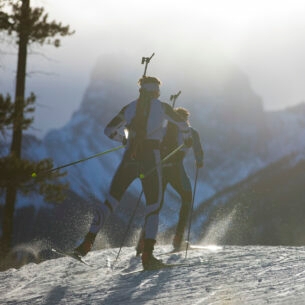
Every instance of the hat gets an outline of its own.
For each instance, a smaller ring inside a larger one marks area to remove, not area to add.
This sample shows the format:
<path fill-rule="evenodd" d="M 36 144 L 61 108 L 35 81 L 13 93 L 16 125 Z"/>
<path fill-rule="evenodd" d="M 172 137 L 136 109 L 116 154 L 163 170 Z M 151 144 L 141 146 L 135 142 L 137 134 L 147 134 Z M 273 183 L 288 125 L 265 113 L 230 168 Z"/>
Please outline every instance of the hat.
<path fill-rule="evenodd" d="M 149 77 L 144 77 L 139 80 L 138 83 L 140 85 L 140 89 L 142 89 L 146 91 L 151 92 L 160 91 L 160 90 L 159 86 L 161 85 L 161 81 L 157 78 L 156 77 L 152 77 L 148 76 Z"/>

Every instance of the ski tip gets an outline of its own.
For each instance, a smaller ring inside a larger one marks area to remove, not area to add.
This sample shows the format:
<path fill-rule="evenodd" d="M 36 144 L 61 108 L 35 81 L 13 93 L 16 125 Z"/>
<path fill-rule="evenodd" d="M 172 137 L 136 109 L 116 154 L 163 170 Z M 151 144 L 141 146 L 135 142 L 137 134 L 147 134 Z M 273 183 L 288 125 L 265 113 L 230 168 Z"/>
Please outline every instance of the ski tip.
<path fill-rule="evenodd" d="M 82 257 L 73 252 L 65 252 L 58 250 L 54 248 L 51 248 L 51 251 L 59 255 L 63 256 L 70 257 L 88 266 L 92 266 L 91 265 L 87 263 L 87 262 L 82 259 Z"/>

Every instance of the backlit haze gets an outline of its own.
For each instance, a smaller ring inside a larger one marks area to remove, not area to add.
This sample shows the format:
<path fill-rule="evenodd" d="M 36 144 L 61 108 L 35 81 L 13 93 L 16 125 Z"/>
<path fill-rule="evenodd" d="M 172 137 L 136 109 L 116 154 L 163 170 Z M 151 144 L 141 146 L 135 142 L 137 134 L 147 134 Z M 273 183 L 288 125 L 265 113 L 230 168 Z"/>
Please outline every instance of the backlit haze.
<path fill-rule="evenodd" d="M 37 96 L 37 103 L 33 133 L 41 138 L 49 129 L 59 128 L 69 120 L 73 112 L 77 110 L 90 80 L 90 76 L 99 56 L 113 53 L 122 55 L 122 60 L 128 61 L 140 77 L 143 73 L 142 56 L 148 57 L 156 53 L 148 69 L 148 74 L 159 76 L 166 87 L 167 79 L 159 73 L 158 67 L 166 67 L 168 60 L 175 61 L 176 54 L 183 54 L 190 61 L 200 61 L 211 48 L 216 48 L 231 62 L 248 75 L 253 89 L 261 97 L 266 110 L 279 110 L 305 100 L 305 89 L 304 85 L 305 73 L 305 37 L 304 33 L 305 23 L 305 2 L 301 0 L 179 0 L 175 1 L 97 0 L 78 1 L 74 0 L 57 1 L 53 0 L 31 0 L 31 6 L 44 6 L 49 15 L 49 20 L 61 21 L 63 25 L 69 24 L 76 32 L 73 36 L 63 38 L 61 48 L 35 46 L 29 49 L 27 92 L 33 91 Z M 12 44 L 8 44 L 3 41 L 0 48 L 0 90 L 2 94 L 10 93 L 14 96 L 14 89 L 16 65 L 16 49 Z M 172 75 L 181 73 L 183 63 L 177 62 L 177 71 L 172 71 Z M 135 84 L 135 96 L 126 97 L 127 103 L 137 95 L 136 79 L 131 82 Z M 161 91 L 161 99 L 166 100 L 169 96 L 163 96 Z"/>

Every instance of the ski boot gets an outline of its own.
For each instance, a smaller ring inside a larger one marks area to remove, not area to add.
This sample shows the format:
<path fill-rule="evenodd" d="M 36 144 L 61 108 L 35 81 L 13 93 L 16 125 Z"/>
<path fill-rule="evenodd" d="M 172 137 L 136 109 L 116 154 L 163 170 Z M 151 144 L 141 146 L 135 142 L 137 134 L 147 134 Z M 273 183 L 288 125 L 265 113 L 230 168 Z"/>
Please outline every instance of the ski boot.
<path fill-rule="evenodd" d="M 73 251 L 74 253 L 75 254 L 82 257 L 83 256 L 85 256 L 91 249 L 95 240 L 96 236 L 96 234 L 89 232 L 88 232 L 85 237 L 82 243 Z"/>
<path fill-rule="evenodd" d="M 141 259 L 142 259 L 142 265 L 145 271 L 146 270 L 154 270 L 161 269 L 165 267 L 165 264 L 161 261 L 163 260 L 158 260 L 158 259 L 154 257 L 152 253 L 154 248 L 154 245 L 156 241 L 152 239 L 145 239 L 144 242 L 144 247 Z"/>

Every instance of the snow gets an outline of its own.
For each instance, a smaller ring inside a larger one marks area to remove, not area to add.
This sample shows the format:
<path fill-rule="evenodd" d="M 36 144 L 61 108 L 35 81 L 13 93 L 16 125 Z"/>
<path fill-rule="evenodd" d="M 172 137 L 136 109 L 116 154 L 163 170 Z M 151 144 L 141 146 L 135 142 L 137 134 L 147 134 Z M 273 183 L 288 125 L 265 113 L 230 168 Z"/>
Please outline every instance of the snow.
<path fill-rule="evenodd" d="M 135 257 L 135 250 L 130 247 L 123 248 L 115 265 L 111 267 L 119 249 L 96 250 L 89 253 L 84 259 L 92 266 L 87 266 L 67 257 L 56 258 L 37 264 L 29 264 L 17 270 L 11 269 L 0 273 L 0 304 L 74 304 L 122 304 L 126 305 L 149 304 L 182 304 L 189 305 L 212 304 L 216 305 L 229 304 L 304 304 L 305 266 L 304 268 L 305 247 L 222 246 L 205 246 L 200 249 L 188 251 L 186 261 L 189 265 L 160 270 L 130 273 L 132 271 L 141 269 L 140 258 Z M 170 246 L 162 245 L 156 245 L 155 255 L 169 262 L 180 262 L 185 261 L 185 252 L 168 255 L 161 254 L 170 251 Z"/>

